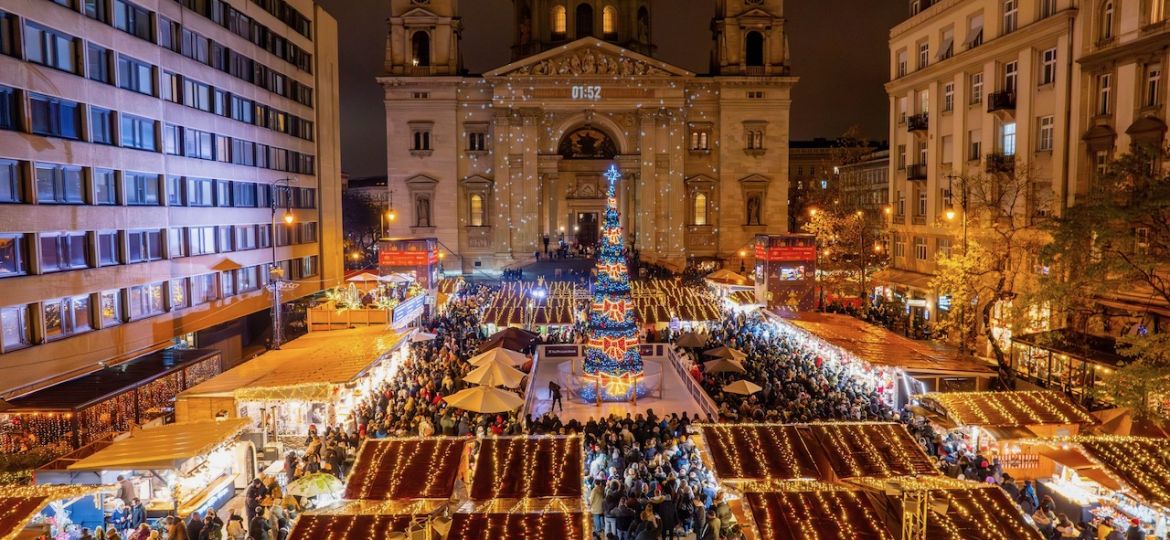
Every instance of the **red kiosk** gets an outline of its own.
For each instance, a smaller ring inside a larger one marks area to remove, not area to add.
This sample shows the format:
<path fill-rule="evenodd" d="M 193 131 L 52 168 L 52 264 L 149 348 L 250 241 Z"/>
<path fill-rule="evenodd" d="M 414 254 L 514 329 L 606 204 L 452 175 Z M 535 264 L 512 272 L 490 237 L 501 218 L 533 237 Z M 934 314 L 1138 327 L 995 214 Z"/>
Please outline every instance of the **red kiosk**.
<path fill-rule="evenodd" d="M 777 309 L 795 311 L 811 311 L 817 308 L 816 287 L 816 270 L 817 256 L 816 237 L 812 234 L 784 234 L 780 235 L 761 235 L 756 237 L 754 243 L 756 295 L 759 303 L 766 305 L 768 309 Z"/>
<path fill-rule="evenodd" d="M 437 238 L 384 238 L 378 242 L 378 248 L 379 274 L 386 275 L 393 273 L 406 274 L 412 274 L 419 286 L 432 291 L 437 285 L 439 278 L 440 259 Z"/>

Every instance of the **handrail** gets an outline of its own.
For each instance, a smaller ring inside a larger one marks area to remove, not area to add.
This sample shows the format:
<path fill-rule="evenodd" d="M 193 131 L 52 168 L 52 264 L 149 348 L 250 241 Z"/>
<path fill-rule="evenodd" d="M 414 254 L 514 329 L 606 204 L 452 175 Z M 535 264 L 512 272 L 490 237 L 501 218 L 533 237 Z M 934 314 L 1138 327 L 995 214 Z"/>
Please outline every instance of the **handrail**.
<path fill-rule="evenodd" d="M 699 405 L 704 413 L 717 420 L 719 416 L 718 408 L 712 399 L 701 386 L 682 366 L 679 362 L 678 357 L 673 344 L 667 343 L 668 358 L 679 376 L 683 381 L 691 395 Z"/>

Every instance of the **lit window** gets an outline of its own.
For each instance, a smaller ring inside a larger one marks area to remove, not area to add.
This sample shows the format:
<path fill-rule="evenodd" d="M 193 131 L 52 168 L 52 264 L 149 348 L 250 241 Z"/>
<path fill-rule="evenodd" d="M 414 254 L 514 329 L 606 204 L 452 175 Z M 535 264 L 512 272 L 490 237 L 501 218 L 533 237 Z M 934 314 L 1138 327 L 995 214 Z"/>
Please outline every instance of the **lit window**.
<path fill-rule="evenodd" d="M 552 15 L 552 28 L 553 33 L 562 35 L 566 33 L 567 29 L 567 12 L 565 6 L 553 6 Z"/>
<path fill-rule="evenodd" d="M 703 226 L 707 225 L 708 219 L 708 214 L 707 195 L 704 193 L 697 193 L 694 198 L 694 225 Z"/>
<path fill-rule="evenodd" d="M 469 202 L 470 208 L 470 226 L 480 227 L 484 225 L 484 197 L 480 194 L 471 194 Z"/>
<path fill-rule="evenodd" d="M 1050 151 L 1053 149 L 1054 131 L 1054 117 L 1050 115 L 1040 118 L 1038 127 L 1039 135 L 1037 147 L 1038 151 Z"/>
<path fill-rule="evenodd" d="M 607 39 L 611 39 L 616 38 L 617 30 L 617 14 L 615 8 L 612 6 L 607 6 L 603 8 L 603 31 L 606 35 Z"/>

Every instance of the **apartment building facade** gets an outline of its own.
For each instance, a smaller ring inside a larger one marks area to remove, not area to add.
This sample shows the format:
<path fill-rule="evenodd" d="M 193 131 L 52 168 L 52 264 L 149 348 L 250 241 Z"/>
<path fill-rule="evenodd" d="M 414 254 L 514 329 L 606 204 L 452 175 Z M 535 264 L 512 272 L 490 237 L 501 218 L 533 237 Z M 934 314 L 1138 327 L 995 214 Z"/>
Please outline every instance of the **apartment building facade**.
<path fill-rule="evenodd" d="M 1076 57 L 1081 46 L 1079 6 L 1072 0 L 945 0 L 933 3 L 922 0 L 911 2 L 911 17 L 890 31 L 890 127 L 888 239 L 890 246 L 890 267 L 879 276 L 879 283 L 903 298 L 913 313 L 929 321 L 949 310 L 949 302 L 930 287 L 938 256 L 959 247 L 955 226 L 944 218 L 948 209 L 961 213 L 959 194 L 961 179 L 1001 173 L 1027 179 L 1029 186 L 1027 211 L 1038 217 L 1059 211 L 1074 189 L 1075 165 L 1081 143 L 1075 117 L 1068 113 L 1079 98 Z"/>
<path fill-rule="evenodd" d="M 335 20 L 311 0 L 11 0 L 0 7 L 0 398 L 11 398 L 162 348 L 198 332 L 270 309 L 271 297 L 265 288 L 273 262 L 299 286 L 285 298 L 305 296 L 338 281 L 342 274 L 340 149 L 337 137 L 337 30 Z"/>

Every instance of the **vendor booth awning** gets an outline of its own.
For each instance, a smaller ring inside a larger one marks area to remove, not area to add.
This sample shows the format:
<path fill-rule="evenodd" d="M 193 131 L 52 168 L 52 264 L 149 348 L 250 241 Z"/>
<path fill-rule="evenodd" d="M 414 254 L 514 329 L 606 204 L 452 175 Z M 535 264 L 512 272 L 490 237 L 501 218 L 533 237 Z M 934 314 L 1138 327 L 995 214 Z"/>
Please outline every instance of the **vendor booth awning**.
<path fill-rule="evenodd" d="M 451 529 L 445 540 L 471 540 L 517 538 L 572 540 L 585 540 L 585 514 L 581 513 L 457 513 L 452 516 Z"/>
<path fill-rule="evenodd" d="M 250 419 L 217 420 L 175 423 L 149 429 L 132 431 L 128 438 L 119 440 L 87 457 L 69 465 L 66 469 L 76 471 L 176 469 L 186 461 L 206 454 L 237 436 L 249 424 Z"/>
<path fill-rule="evenodd" d="M 783 321 L 799 328 L 855 356 L 859 359 L 873 366 L 887 366 L 900 368 L 911 374 L 960 375 L 980 377 L 993 377 L 994 371 L 985 364 L 962 357 L 953 349 L 910 339 L 848 315 L 810 312 L 786 312 L 779 315 Z"/>
<path fill-rule="evenodd" d="M 344 498 L 350 500 L 387 500 L 446 499 L 451 497 L 467 440 L 463 438 L 447 437 L 377 439 L 367 439 L 360 448 L 346 487 Z"/>
<path fill-rule="evenodd" d="M 261 401 L 266 400 L 297 399 L 308 401 L 327 401 L 331 396 L 333 386 L 352 382 L 360 377 L 383 356 L 392 351 L 404 340 L 404 335 L 378 327 L 362 327 L 344 330 L 313 332 L 283 345 L 281 350 L 269 351 L 250 361 L 190 389 L 180 394 L 180 398 L 230 396 L 240 399 Z"/>
<path fill-rule="evenodd" d="M 811 453 L 794 425 L 766 424 L 702 424 L 700 431 L 712 462 L 712 467 L 716 476 L 726 481 L 743 481 L 782 480 L 809 478 L 821 478 L 821 474 Z"/>
<path fill-rule="evenodd" d="M 356 515 L 304 515 L 298 518 L 295 526 L 289 535 L 289 540 L 349 540 L 393 538 L 392 533 L 401 533 L 407 530 L 412 522 L 412 515 L 408 514 L 374 515 L 366 514 Z"/>
<path fill-rule="evenodd" d="M 1097 424 L 1099 420 L 1058 392 L 1042 390 L 1037 391 L 983 392 L 958 392 L 921 394 L 915 396 L 925 408 L 932 410 L 961 426 L 1008 426 Z"/>
<path fill-rule="evenodd" d="M 115 488 L 108 486 L 61 486 L 35 485 L 33 486 L 4 486 L 0 496 L 0 540 L 11 540 L 19 537 L 30 520 L 50 504 L 56 501 L 71 500 L 76 498 L 95 495 L 105 492 L 113 492 Z"/>
<path fill-rule="evenodd" d="M 725 269 L 721 269 L 706 276 L 705 280 L 712 285 L 728 287 L 754 287 L 753 280 L 732 271 Z"/>
<path fill-rule="evenodd" d="M 866 423 L 838 422 L 836 423 L 810 424 L 807 428 L 814 438 L 821 454 L 837 478 L 871 477 L 880 478 L 910 475 L 936 475 L 940 472 L 935 468 L 921 446 L 901 423 Z"/>
<path fill-rule="evenodd" d="M 746 493 L 745 497 L 761 540 L 801 540 L 818 537 L 822 534 L 830 538 L 847 538 L 855 540 L 893 540 L 897 537 L 887 528 L 880 515 L 861 490 L 817 482 L 788 482 L 772 491 Z"/>
<path fill-rule="evenodd" d="M 580 498 L 582 494 L 581 472 L 584 468 L 582 439 L 578 436 L 534 436 L 530 437 L 504 437 L 483 439 L 469 491 L 471 500 L 548 498 L 553 497 Z"/>
<path fill-rule="evenodd" d="M 1079 436 L 1062 438 L 1025 440 L 1018 443 L 1034 446 L 1038 452 L 1111 489 L 1119 489 L 1123 484 L 1131 489 L 1134 495 L 1150 504 L 1170 508 L 1170 442 L 1165 439 L 1131 436 Z"/>

